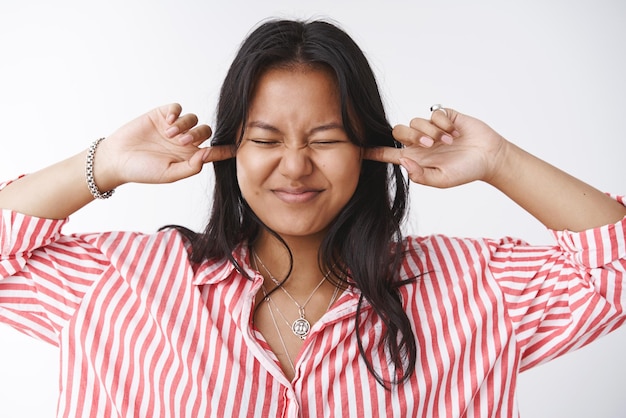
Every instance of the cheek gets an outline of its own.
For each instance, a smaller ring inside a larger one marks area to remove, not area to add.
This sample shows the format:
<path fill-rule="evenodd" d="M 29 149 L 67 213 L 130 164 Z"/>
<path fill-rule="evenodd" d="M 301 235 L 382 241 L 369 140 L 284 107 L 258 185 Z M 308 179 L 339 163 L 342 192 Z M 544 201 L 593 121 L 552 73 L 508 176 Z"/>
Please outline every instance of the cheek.
<path fill-rule="evenodd" d="M 250 175 L 247 168 L 248 166 L 245 161 L 245 157 L 237 153 L 236 160 L 236 171 L 237 181 L 244 198 L 246 199 L 250 185 L 249 181 Z"/>
<path fill-rule="evenodd" d="M 247 194 L 249 197 L 251 193 L 258 194 L 258 191 L 255 191 L 255 187 L 262 184 L 263 182 L 271 172 L 271 168 L 268 159 L 260 155 L 247 152 L 239 152 L 236 157 L 236 164 L 237 180 L 245 199 Z"/>
<path fill-rule="evenodd" d="M 339 159 L 335 159 L 331 161 L 326 161 L 324 170 L 328 173 L 334 173 L 333 177 L 338 186 L 351 194 L 356 188 L 359 180 L 361 168 L 361 159 L 359 154 L 349 153 L 349 154 Z"/>

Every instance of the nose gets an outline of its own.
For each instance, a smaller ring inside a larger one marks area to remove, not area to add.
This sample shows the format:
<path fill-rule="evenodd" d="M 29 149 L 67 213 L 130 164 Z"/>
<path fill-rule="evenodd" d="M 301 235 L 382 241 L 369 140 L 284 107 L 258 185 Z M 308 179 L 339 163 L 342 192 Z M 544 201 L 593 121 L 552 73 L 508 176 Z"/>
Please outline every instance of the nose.
<path fill-rule="evenodd" d="M 297 179 L 311 174 L 313 170 L 313 163 L 311 159 L 309 147 L 305 146 L 303 147 L 285 147 L 283 150 L 279 166 L 279 172 L 284 176 L 291 179 Z"/>

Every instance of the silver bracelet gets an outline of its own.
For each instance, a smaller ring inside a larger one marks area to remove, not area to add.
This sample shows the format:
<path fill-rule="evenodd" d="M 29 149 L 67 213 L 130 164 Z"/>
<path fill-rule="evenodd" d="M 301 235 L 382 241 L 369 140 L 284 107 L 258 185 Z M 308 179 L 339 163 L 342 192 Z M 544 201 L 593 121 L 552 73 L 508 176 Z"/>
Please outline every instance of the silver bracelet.
<path fill-rule="evenodd" d="M 93 197 L 97 199 L 106 199 L 112 196 L 115 190 L 113 189 L 103 193 L 101 193 L 96 184 L 94 178 L 93 172 L 94 158 L 96 149 L 99 144 L 105 138 L 100 138 L 95 141 L 90 146 L 87 154 L 85 172 L 87 185 Z"/>

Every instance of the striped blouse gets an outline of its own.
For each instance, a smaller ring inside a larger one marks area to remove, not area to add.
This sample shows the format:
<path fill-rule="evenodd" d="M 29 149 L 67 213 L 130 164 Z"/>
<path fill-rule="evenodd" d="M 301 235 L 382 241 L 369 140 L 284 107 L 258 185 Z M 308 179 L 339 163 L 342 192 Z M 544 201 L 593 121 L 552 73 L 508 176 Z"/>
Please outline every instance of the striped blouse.
<path fill-rule="evenodd" d="M 381 339 L 382 324 L 366 303 L 359 331 L 354 329 L 359 290 L 350 287 L 312 328 L 295 362 L 295 378 L 290 382 L 281 371 L 278 360 L 250 319 L 263 278 L 250 267 L 248 247 L 241 245 L 233 254 L 254 280 L 246 279 L 223 259 L 191 265 L 184 240 L 175 229 L 149 234 L 125 232 L 61 235 L 63 221 L 41 219 L 3 209 L 0 230 L 0 320 L 25 333 L 59 346 L 61 354 L 58 417 L 419 417 L 518 417 L 515 389 L 518 372 L 582 346 L 621 325 L 625 321 L 626 221 L 578 233 L 555 232 L 556 246 L 530 246 L 518 240 L 459 239 L 443 236 L 407 237 L 402 275 L 407 277 L 429 272 L 399 291 L 416 337 L 418 349 L 416 371 L 410 380 L 385 391 L 368 371 L 357 347 L 356 332 L 360 333 L 370 359 L 380 374 L 389 378 L 391 371 Z"/>

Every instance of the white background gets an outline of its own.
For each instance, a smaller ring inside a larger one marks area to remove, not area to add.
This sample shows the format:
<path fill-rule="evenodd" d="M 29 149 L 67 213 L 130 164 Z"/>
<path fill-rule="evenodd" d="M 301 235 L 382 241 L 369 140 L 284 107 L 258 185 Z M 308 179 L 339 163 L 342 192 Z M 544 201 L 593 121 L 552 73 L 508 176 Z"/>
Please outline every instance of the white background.
<path fill-rule="evenodd" d="M 84 149 L 95 138 L 106 135 L 124 122 L 160 104 L 176 101 L 211 124 L 218 91 L 226 70 L 241 40 L 259 21 L 274 16 L 295 18 L 328 17 L 341 24 L 363 48 L 377 74 L 392 124 L 405 123 L 413 116 L 428 116 L 428 106 L 439 102 L 483 119 L 513 142 L 605 191 L 626 194 L 624 103 L 626 96 L 626 2 L 605 0 L 500 2 L 483 1 L 341 2 L 337 0 L 310 2 L 280 1 L 106 1 L 93 5 L 84 1 L 0 1 L 0 178 L 6 179 L 44 166 Z M 523 374 L 518 385 L 522 417 L 626 417 L 626 328 L 579 351 Z M 409 231 L 421 234 L 436 232 L 457 235 L 498 237 L 511 234 L 539 244 L 551 241 L 543 227 L 499 193 L 480 183 L 449 190 L 430 190 L 412 185 L 412 208 Z M 201 229 L 207 214 L 210 169 L 200 175 L 174 185 L 155 186 L 129 185 L 120 188 L 112 200 L 94 203 L 74 216 L 66 231 L 121 229 L 151 231 L 170 222 Z M 0 325 L 0 417 L 47 417 L 55 414 L 58 379 L 58 350 Z"/>

